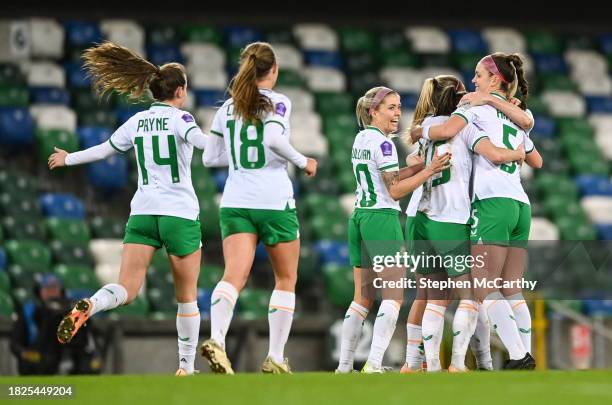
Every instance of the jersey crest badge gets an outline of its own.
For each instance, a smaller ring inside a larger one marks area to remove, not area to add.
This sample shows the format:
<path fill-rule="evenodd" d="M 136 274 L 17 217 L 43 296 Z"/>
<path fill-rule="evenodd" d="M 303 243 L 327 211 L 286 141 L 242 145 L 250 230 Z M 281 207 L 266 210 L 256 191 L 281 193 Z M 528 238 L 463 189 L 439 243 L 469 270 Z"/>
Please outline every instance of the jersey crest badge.
<path fill-rule="evenodd" d="M 387 141 L 384 141 L 380 146 L 383 156 L 391 156 L 393 150 L 391 142 Z"/>
<path fill-rule="evenodd" d="M 275 113 L 283 117 L 284 117 L 287 110 L 287 108 L 283 102 L 280 102 L 275 105 Z"/>
<path fill-rule="evenodd" d="M 190 122 L 194 122 L 194 118 L 189 114 L 187 113 L 183 115 L 181 117 L 184 121 L 188 123 Z"/>

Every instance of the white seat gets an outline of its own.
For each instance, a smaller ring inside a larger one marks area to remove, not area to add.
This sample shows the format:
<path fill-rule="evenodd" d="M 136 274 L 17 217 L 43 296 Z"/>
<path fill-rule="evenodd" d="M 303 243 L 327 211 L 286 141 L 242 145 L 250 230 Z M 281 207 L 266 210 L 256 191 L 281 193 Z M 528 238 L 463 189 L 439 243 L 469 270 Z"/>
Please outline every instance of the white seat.
<path fill-rule="evenodd" d="M 552 116 L 557 117 L 582 117 L 586 112 L 586 104 L 584 98 L 570 91 L 565 91 L 551 90 L 543 93 L 541 98 L 547 106 Z"/>
<path fill-rule="evenodd" d="M 63 27 L 56 21 L 52 19 L 42 18 L 30 18 L 31 40 L 31 56 L 36 57 L 59 59 L 63 56 L 64 50 L 64 41 L 65 35 Z"/>
<path fill-rule="evenodd" d="M 559 240 L 559 231 L 557 227 L 552 222 L 545 218 L 539 217 L 533 217 L 531 221 L 529 240 L 550 241 L 555 240 Z"/>
<path fill-rule="evenodd" d="M 314 111 L 314 97 L 310 92 L 300 88 L 288 87 L 279 87 L 274 89 L 277 92 L 283 94 L 289 98 L 291 102 L 292 106 L 292 114 L 299 113 L 303 111 Z"/>
<path fill-rule="evenodd" d="M 57 64 L 52 62 L 34 62 L 29 65 L 27 79 L 28 85 L 32 87 L 43 86 L 57 87 L 64 88 L 66 83 L 65 72 L 63 68 Z"/>
<path fill-rule="evenodd" d="M 291 133 L 291 143 L 298 151 L 307 156 L 323 157 L 328 155 L 328 143 L 326 138 L 320 133 L 307 128 L 299 128 L 292 128 Z"/>
<path fill-rule="evenodd" d="M 194 116 L 197 123 L 200 127 L 205 133 L 209 133 L 211 128 L 214 117 L 218 109 L 211 107 L 200 107 L 195 110 Z"/>
<path fill-rule="evenodd" d="M 121 257 L 123 248 L 123 243 L 121 239 L 94 239 L 90 241 L 89 246 L 91 252 L 94 258 L 96 264 L 119 265 L 121 261 Z"/>
<path fill-rule="evenodd" d="M 52 105 L 36 104 L 30 106 L 30 112 L 36 122 L 37 127 L 43 129 L 63 129 L 75 133 L 77 126 L 77 116 L 75 112 L 67 106 L 59 105 Z"/>
<path fill-rule="evenodd" d="M 303 69 L 302 73 L 305 78 L 309 88 L 313 91 L 319 91 L 323 92 L 327 91 L 334 92 L 344 92 L 346 89 L 346 79 L 344 73 L 337 69 L 326 67 L 309 67 Z"/>
<path fill-rule="evenodd" d="M 19 61 L 28 59 L 30 57 L 31 47 L 30 28 L 28 22 L 21 20 L 0 20 L 0 62 L 7 62 L 14 63 Z"/>
<path fill-rule="evenodd" d="M 525 73 L 527 76 L 531 76 L 534 74 L 535 70 L 535 65 L 533 61 L 533 60 L 529 54 L 524 53 L 520 55 L 523 61 L 523 69 Z"/>
<path fill-rule="evenodd" d="M 451 49 L 451 43 L 447 34 L 442 29 L 435 27 L 423 26 L 421 27 L 410 27 L 405 30 L 405 36 L 411 43 L 414 50 L 420 53 L 448 53 Z"/>
<path fill-rule="evenodd" d="M 424 77 L 422 72 L 418 69 L 402 67 L 388 67 L 380 70 L 380 76 L 382 80 L 386 82 L 389 87 L 399 92 L 420 93 L 423 85 Z"/>
<path fill-rule="evenodd" d="M 600 76 L 590 75 L 584 75 L 572 74 L 573 79 L 578 85 L 580 92 L 586 96 L 608 96 L 612 95 L 612 81 L 608 75 L 606 74 Z"/>
<path fill-rule="evenodd" d="M 195 71 L 200 70 L 221 69 L 225 69 L 226 57 L 225 52 L 217 46 L 213 44 L 201 43 L 186 43 L 181 46 L 181 52 L 185 58 L 189 71 L 193 70 Z"/>
<path fill-rule="evenodd" d="M 353 211 L 355 207 L 355 194 L 353 193 L 349 193 L 341 195 L 340 200 L 340 204 L 342 208 L 347 215 L 348 216 L 350 216 Z"/>
<path fill-rule="evenodd" d="M 193 92 L 194 91 L 188 90 L 187 93 L 187 97 L 184 105 L 181 109 L 192 112 L 191 111 L 195 110 L 196 106 L 196 98 Z"/>
<path fill-rule="evenodd" d="M 489 52 L 520 53 L 525 53 L 527 48 L 525 39 L 519 31 L 511 28 L 496 27 L 492 27 L 482 30 L 482 35 L 489 47 Z"/>
<path fill-rule="evenodd" d="M 533 168 L 526 164 L 522 164 L 520 168 L 520 176 L 521 180 L 530 180 L 534 177 L 534 172 Z"/>
<path fill-rule="evenodd" d="M 596 224 L 612 224 L 612 197 L 598 196 L 589 196 L 581 199 L 581 205 L 587 214 L 587 215 L 591 221 Z"/>
<path fill-rule="evenodd" d="M 292 132 L 295 130 L 310 130 L 313 132 L 320 133 L 322 128 L 321 118 L 318 113 L 311 111 L 305 111 L 299 114 L 292 114 L 290 119 L 290 123 Z"/>
<path fill-rule="evenodd" d="M 228 82 L 228 78 L 227 74 L 225 70 L 212 70 L 210 71 L 200 71 L 190 72 L 190 84 L 191 88 L 196 89 L 219 90 L 226 90 Z"/>
<path fill-rule="evenodd" d="M 122 19 L 109 19 L 100 21 L 100 28 L 106 39 L 128 48 L 135 52 L 142 57 L 146 57 L 145 42 L 145 31 L 139 24 L 132 20 Z"/>
<path fill-rule="evenodd" d="M 414 110 L 403 110 L 400 118 L 399 127 L 399 131 L 398 131 L 401 135 L 406 130 L 412 126 L 412 123 L 414 115 Z"/>
<path fill-rule="evenodd" d="M 283 69 L 290 69 L 299 71 L 303 66 L 303 58 L 301 52 L 292 45 L 286 44 L 272 44 L 274 49 L 278 65 Z"/>
<path fill-rule="evenodd" d="M 589 122 L 594 129 L 596 133 L 603 133 L 608 134 L 612 133 L 612 114 L 597 113 L 599 114 L 591 114 L 588 118 Z"/>
<path fill-rule="evenodd" d="M 97 278 L 101 285 L 116 283 L 119 278 L 120 266 L 115 264 L 99 264 L 95 266 L 95 273 Z"/>
<path fill-rule="evenodd" d="M 330 27 L 324 24 L 316 24 L 305 23 L 294 25 L 293 32 L 303 50 L 318 50 L 337 51 L 339 48 L 339 42 L 336 32 Z"/>
<path fill-rule="evenodd" d="M 612 161 L 612 132 L 596 132 L 595 137 L 596 144 L 597 144 L 605 158 Z"/>
<path fill-rule="evenodd" d="M 589 76 L 597 76 L 608 73 L 608 64 L 606 60 L 602 55 L 595 51 L 587 50 L 568 50 L 565 54 L 565 59 L 569 65 L 573 73 L 580 74 L 582 78 Z"/>

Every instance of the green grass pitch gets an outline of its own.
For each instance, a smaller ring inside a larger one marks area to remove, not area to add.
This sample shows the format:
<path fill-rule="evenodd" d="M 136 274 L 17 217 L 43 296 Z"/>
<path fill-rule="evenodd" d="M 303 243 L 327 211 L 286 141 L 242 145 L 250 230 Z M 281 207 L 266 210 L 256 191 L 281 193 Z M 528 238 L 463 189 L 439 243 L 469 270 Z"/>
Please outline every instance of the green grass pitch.
<path fill-rule="evenodd" d="M 529 404 L 536 403 L 559 404 L 612 404 L 612 370 L 597 371 L 500 372 L 474 372 L 463 374 L 450 374 L 446 373 L 402 375 L 396 373 L 383 375 L 336 375 L 329 373 L 297 373 L 293 375 L 281 375 L 241 374 L 233 376 L 225 376 L 205 374 L 185 378 L 157 375 L 96 376 L 90 377 L 0 377 L 0 403 L 24 404 L 29 403 L 41 404 L 45 403 L 118 405 L 189 404 L 302 404 L 317 405 L 325 403 L 342 404 L 469 404 Z M 74 388 L 73 399 L 43 400 L 9 400 L 7 393 L 9 385 L 31 385 L 36 385 L 71 384 Z"/>

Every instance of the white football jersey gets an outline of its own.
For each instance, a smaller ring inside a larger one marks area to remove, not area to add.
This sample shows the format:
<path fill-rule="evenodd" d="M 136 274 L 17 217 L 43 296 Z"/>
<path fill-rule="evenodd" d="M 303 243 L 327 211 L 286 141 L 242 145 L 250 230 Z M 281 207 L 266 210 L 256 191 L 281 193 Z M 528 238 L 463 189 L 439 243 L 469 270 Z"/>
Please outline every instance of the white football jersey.
<path fill-rule="evenodd" d="M 164 103 L 154 102 L 148 110 L 137 113 L 111 135 L 109 142 L 118 152 L 123 153 L 134 147 L 138 166 L 138 188 L 131 202 L 131 215 L 159 215 L 174 216 L 194 220 L 199 216 L 199 204 L 193 188 L 191 177 L 191 161 L 194 147 L 187 141 L 193 129 L 199 129 L 191 114 Z"/>
<path fill-rule="evenodd" d="M 368 126 L 356 135 L 352 150 L 352 158 L 353 172 L 357 181 L 355 207 L 360 208 L 373 209 L 390 208 L 400 210 L 399 202 L 391 198 L 382 178 L 381 172 L 399 171 L 398 157 L 395 144 L 376 127 Z"/>
<path fill-rule="evenodd" d="M 224 145 L 229 165 L 229 174 L 220 204 L 221 207 L 284 210 L 286 207 L 295 208 L 295 202 L 293 196 L 293 188 L 287 170 L 287 160 L 274 152 L 263 142 L 268 126 L 278 125 L 283 128 L 283 134 L 289 138 L 290 132 L 291 101 L 284 95 L 267 89 L 260 89 L 260 92 L 269 98 L 273 105 L 273 111 L 267 114 L 262 121 L 245 125 L 241 118 L 235 116 L 233 98 L 228 99 L 216 113 L 211 128 L 211 136 L 221 136 L 224 140 Z"/>
<path fill-rule="evenodd" d="M 425 163 L 430 164 L 437 150 L 438 156 L 448 152 L 452 153 L 451 167 L 440 172 L 431 177 L 423 186 L 423 192 L 418 209 L 434 221 L 467 224 L 470 216 L 471 204 L 469 191 L 472 168 L 472 154 L 469 147 L 482 136 L 486 136 L 473 125 L 468 125 L 449 141 L 424 141 Z M 439 116 L 435 117 L 428 117 L 424 120 L 423 125 L 432 125 L 441 124 L 448 120 L 449 116 Z"/>
<path fill-rule="evenodd" d="M 476 154 L 473 163 L 474 174 L 473 179 L 473 201 L 496 197 L 509 198 L 529 204 L 529 200 L 521 184 L 519 165 L 515 162 L 508 164 L 495 165 L 482 156 Z M 532 151 L 534 147 L 533 143 L 525 131 L 519 127 L 500 111 L 489 105 L 471 107 L 468 103 L 457 109 L 453 114 L 462 117 L 469 124 L 473 124 L 488 137 L 495 146 L 503 148 L 516 149 L 520 144 L 524 144 L 526 152 Z M 478 139 L 469 146 L 472 151 Z"/>

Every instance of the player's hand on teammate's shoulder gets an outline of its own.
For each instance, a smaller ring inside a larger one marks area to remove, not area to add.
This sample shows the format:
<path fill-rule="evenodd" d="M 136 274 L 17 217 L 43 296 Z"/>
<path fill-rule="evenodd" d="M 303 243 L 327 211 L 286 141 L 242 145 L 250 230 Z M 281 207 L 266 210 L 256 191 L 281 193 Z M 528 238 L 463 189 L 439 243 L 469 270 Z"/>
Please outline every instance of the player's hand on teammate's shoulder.
<path fill-rule="evenodd" d="M 519 164 L 521 164 L 524 162 L 526 155 L 524 144 L 520 144 L 517 148 L 517 153 L 518 151 L 520 155 L 520 159 L 518 161 Z"/>
<path fill-rule="evenodd" d="M 461 106 L 468 103 L 472 106 L 478 106 L 487 104 L 489 101 L 491 96 L 488 94 L 484 94 L 475 92 L 471 92 L 464 95 L 459 102 L 457 106 Z"/>
<path fill-rule="evenodd" d="M 311 158 L 307 158 L 307 164 L 305 168 L 303 169 L 305 173 L 308 177 L 313 177 L 316 175 L 317 167 L 317 162 L 316 160 Z"/>
<path fill-rule="evenodd" d="M 49 156 L 48 163 L 49 168 L 52 170 L 56 168 L 66 166 L 65 161 L 68 154 L 68 152 L 62 149 L 55 147 L 54 146 L 55 153 L 54 153 Z"/>

